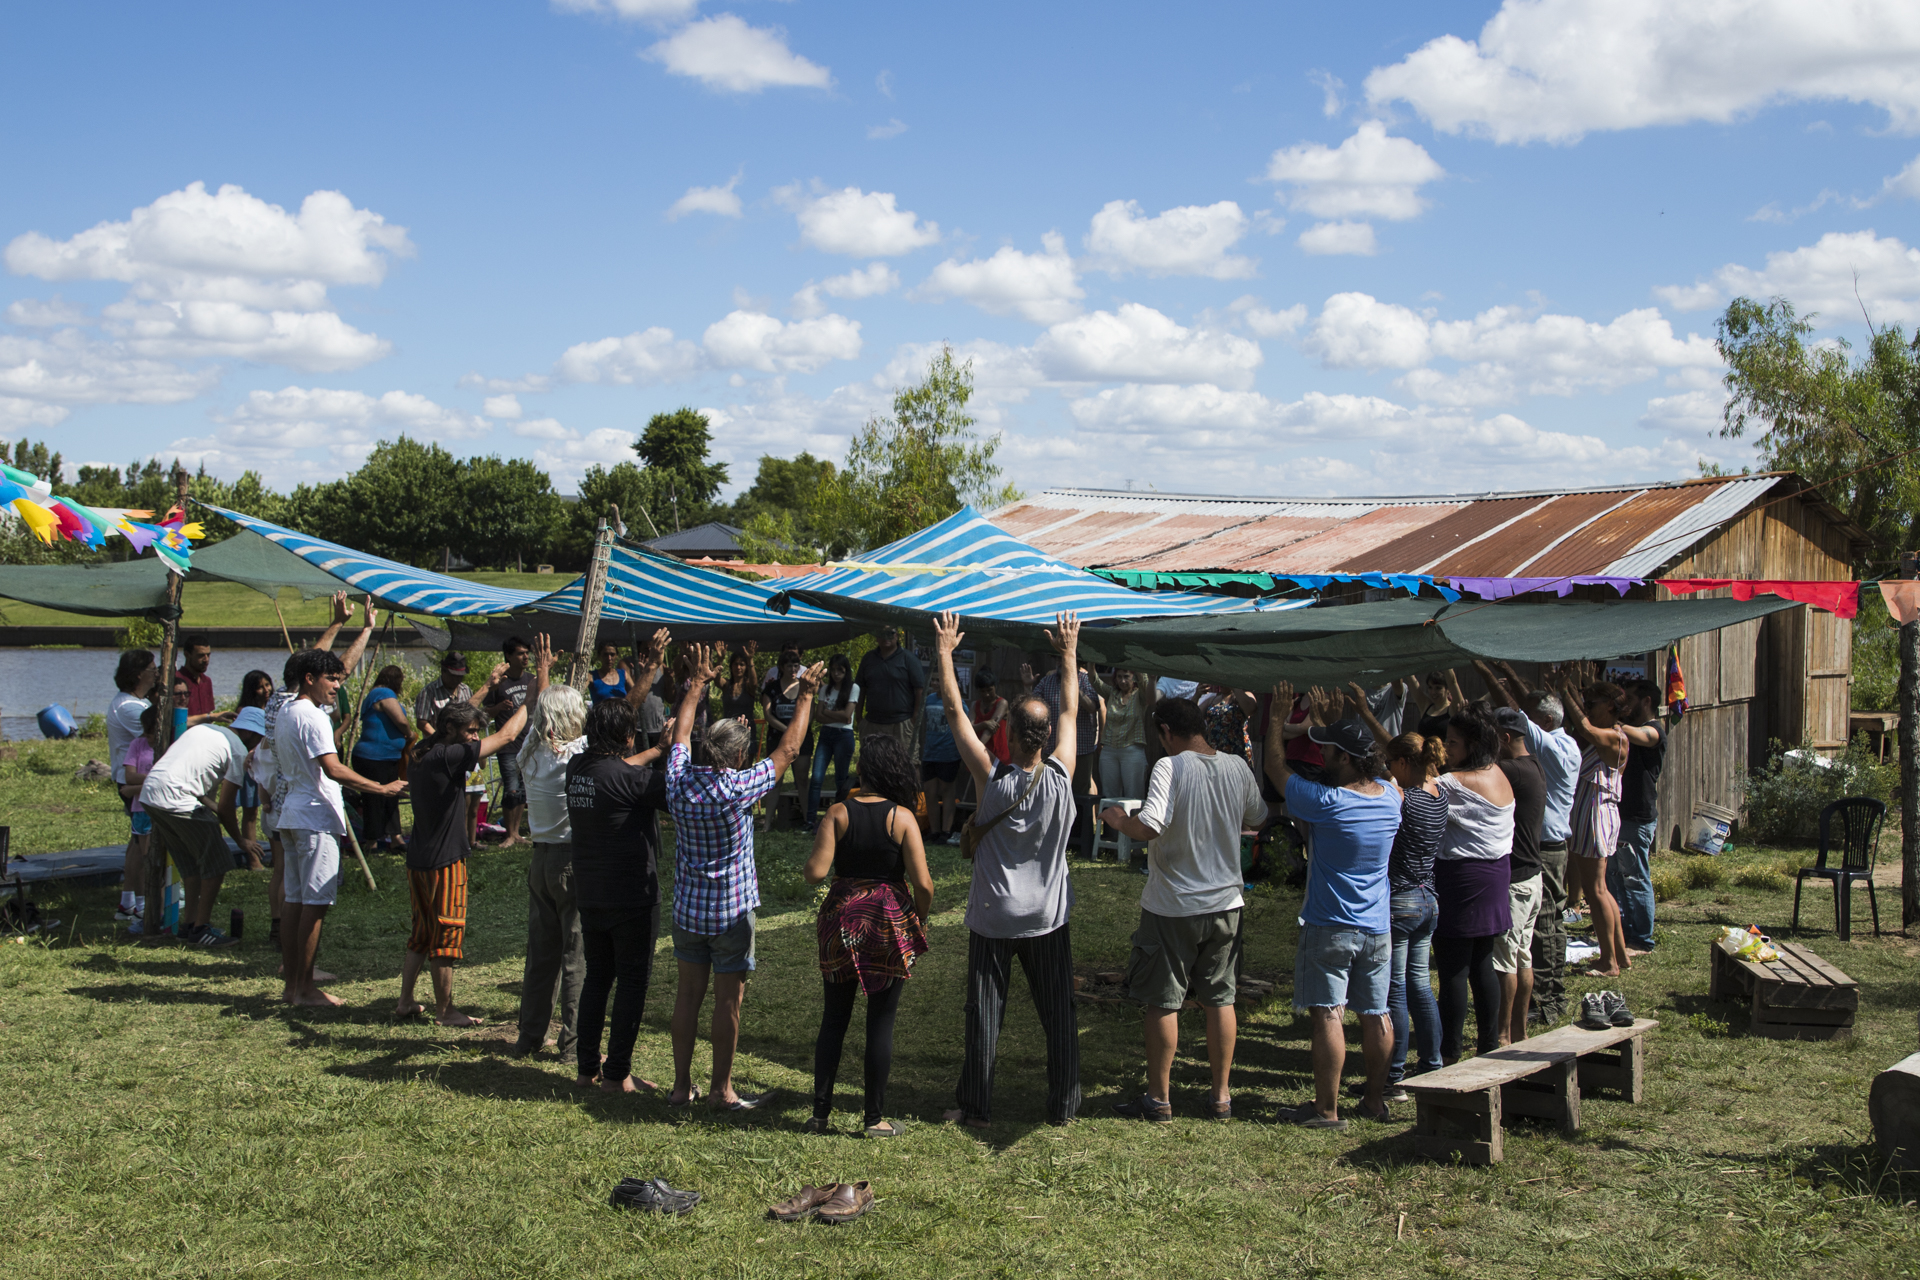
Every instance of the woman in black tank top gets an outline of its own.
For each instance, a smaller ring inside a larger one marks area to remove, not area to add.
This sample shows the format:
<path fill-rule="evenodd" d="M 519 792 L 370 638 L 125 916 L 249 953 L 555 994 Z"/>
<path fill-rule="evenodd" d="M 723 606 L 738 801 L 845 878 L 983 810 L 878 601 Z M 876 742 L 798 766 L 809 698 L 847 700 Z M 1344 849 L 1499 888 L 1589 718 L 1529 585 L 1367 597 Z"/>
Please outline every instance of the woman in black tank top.
<path fill-rule="evenodd" d="M 820 883 L 831 873 L 835 880 L 818 917 L 818 936 L 824 991 L 823 1020 L 816 1043 L 813 1117 L 805 1126 L 810 1133 L 827 1133 L 833 1088 L 856 997 L 863 988 L 868 996 L 864 1082 L 864 1132 L 869 1137 L 895 1137 L 899 1127 L 884 1119 L 885 1094 L 891 1061 L 893 1025 L 904 983 L 916 958 L 928 949 L 924 926 L 932 904 L 932 884 L 921 836 L 911 808 L 919 787 L 904 748 L 892 739 L 875 735 L 862 744 L 858 792 L 828 810 L 816 829 L 814 850 L 804 870 L 808 884 Z"/>

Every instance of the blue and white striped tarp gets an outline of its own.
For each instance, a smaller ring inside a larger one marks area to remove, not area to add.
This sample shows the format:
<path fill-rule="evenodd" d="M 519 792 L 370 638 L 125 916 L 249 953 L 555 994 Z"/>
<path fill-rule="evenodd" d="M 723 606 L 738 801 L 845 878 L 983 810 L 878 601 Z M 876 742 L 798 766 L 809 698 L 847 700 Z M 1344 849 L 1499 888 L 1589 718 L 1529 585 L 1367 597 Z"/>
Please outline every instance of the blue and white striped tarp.
<path fill-rule="evenodd" d="M 933 526 L 821 573 L 780 583 L 799 608 L 811 604 L 832 609 L 838 599 L 929 613 L 952 611 L 971 618 L 1046 625 L 1060 612 L 1076 612 L 1083 622 L 1274 611 L 1309 606 L 1309 600 L 1255 600 L 1177 592 L 1138 592 L 1049 556 L 1001 530 L 971 505 Z"/>
<path fill-rule="evenodd" d="M 746 626 L 779 628 L 794 624 L 842 624 L 840 616 L 810 605 L 796 604 L 784 615 L 768 607 L 777 589 L 759 582 L 745 580 L 714 569 L 688 565 L 665 555 L 616 544 L 611 552 L 602 609 L 602 620 L 657 624 L 665 626 Z M 584 578 L 579 578 L 540 602 L 541 609 L 578 614 L 583 606 Z"/>
<path fill-rule="evenodd" d="M 547 599 L 551 593 L 497 588 L 442 575 L 350 549 L 251 516 L 205 504 L 200 505 L 280 545 L 341 582 L 343 587 L 357 594 L 369 594 L 387 608 L 434 617 L 478 617 L 524 609 Z"/>

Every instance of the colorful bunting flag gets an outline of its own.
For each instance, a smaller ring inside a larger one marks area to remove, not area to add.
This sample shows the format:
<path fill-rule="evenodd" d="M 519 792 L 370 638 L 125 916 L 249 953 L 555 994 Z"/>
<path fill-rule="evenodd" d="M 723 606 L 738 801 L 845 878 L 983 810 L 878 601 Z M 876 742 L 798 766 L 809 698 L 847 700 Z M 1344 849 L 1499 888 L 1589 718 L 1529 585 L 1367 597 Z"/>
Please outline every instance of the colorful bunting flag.
<path fill-rule="evenodd" d="M 151 518 L 151 511 L 131 509 L 108 509 L 96 510 L 70 498 L 54 495 L 50 484 L 40 478 L 0 462 L 0 506 L 10 507 L 36 538 L 51 546 L 56 536 L 101 550 L 110 535 L 124 537 L 137 555 L 151 548 L 172 568 L 183 575 L 190 571 L 191 543 L 205 538 L 205 528 L 198 522 L 189 522 L 179 508 L 172 509 L 160 525 L 142 523 L 134 517 Z"/>

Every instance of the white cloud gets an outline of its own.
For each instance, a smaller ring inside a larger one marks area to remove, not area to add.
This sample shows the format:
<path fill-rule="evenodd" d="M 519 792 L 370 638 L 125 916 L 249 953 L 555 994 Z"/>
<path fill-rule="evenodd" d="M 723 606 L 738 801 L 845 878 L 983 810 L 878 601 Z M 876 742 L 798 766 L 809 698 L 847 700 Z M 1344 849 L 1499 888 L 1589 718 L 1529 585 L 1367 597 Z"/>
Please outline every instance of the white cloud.
<path fill-rule="evenodd" d="M 1298 237 L 1297 244 L 1302 251 L 1315 256 L 1349 255 L 1358 256 L 1373 256 L 1378 250 L 1373 226 L 1366 222 L 1337 221 L 1316 224 Z"/>
<path fill-rule="evenodd" d="M 814 373 L 835 359 L 855 359 L 863 349 L 859 322 L 834 314 L 786 323 L 765 314 L 737 310 L 711 325 L 704 334 L 703 343 L 713 365 L 722 368 L 745 368 L 767 373 Z"/>
<path fill-rule="evenodd" d="M 1369 120 L 1336 148 L 1306 143 L 1276 151 L 1270 159 L 1266 178 L 1287 185 L 1289 206 L 1322 219 L 1340 219 L 1356 216 L 1403 220 L 1417 216 L 1427 206 L 1418 188 L 1445 175 L 1445 171 L 1419 144 L 1405 138 L 1387 136 L 1385 123 Z"/>
<path fill-rule="evenodd" d="M 783 30 L 753 27 L 731 13 L 695 21 L 644 52 L 644 56 L 661 63 L 670 73 L 697 79 L 711 88 L 740 93 L 755 93 L 769 87 L 829 88 L 833 82 L 828 69 L 790 51 Z"/>
<path fill-rule="evenodd" d="M 869 140 L 888 140 L 901 135 L 908 131 L 909 126 L 896 117 L 891 119 L 886 124 L 870 126 L 867 131 L 866 135 Z"/>
<path fill-rule="evenodd" d="M 51 404 L 15 397 L 0 395 L 0 428 L 9 431 L 24 429 L 47 429 L 56 426 L 69 416 L 70 410 L 64 406 Z"/>
<path fill-rule="evenodd" d="M 1920 9 L 1907 0 L 1852 0 L 1848 3 L 1813 3 L 1808 0 L 1723 0 L 1710 4 L 1675 4 L 1657 0 L 1506 0 L 1473 42 L 1449 34 L 1433 40 L 1399 63 L 1374 70 L 1365 81 L 1366 98 L 1377 107 L 1404 100 L 1441 132 L 1478 134 L 1503 143 L 1576 140 L 1587 132 L 1738 118 L 1776 101 L 1840 100 L 1879 106 L 1902 131 L 1920 128 Z"/>
<path fill-rule="evenodd" d="M 1303 303 L 1278 311 L 1263 308 L 1255 299 L 1248 297 L 1235 302 L 1228 309 L 1238 314 L 1249 330 L 1263 338 L 1285 337 L 1294 333 L 1307 321 L 1308 309 Z"/>
<path fill-rule="evenodd" d="M 1676 395 L 1649 399 L 1645 413 L 1639 420 L 1640 427 L 1667 432 L 1685 432 L 1700 436 L 1715 432 L 1722 426 L 1722 413 L 1727 397 L 1725 389 L 1688 391 Z"/>
<path fill-rule="evenodd" d="M 332 285 L 379 285 L 394 258 L 413 252 L 404 230 L 370 211 L 357 209 L 339 192 L 316 191 L 292 214 L 229 184 L 210 194 L 196 182 L 134 211 L 124 222 L 104 222 L 62 241 L 32 231 L 13 239 L 4 255 L 11 271 L 50 280 L 111 280 L 130 284 L 129 293 L 103 311 L 104 328 L 136 355 L 167 358 L 226 358 L 254 360 L 313 370 L 346 370 L 382 358 L 391 348 L 385 340 L 356 330 L 330 309 L 326 290 Z"/>
<path fill-rule="evenodd" d="M 794 295 L 792 305 L 793 313 L 802 318 L 811 318 L 824 314 L 826 306 L 820 299 L 821 294 L 848 299 L 857 299 L 882 295 L 896 289 L 900 283 L 899 274 L 883 262 L 873 262 L 867 267 L 829 278 L 817 284 L 811 281 Z"/>
<path fill-rule="evenodd" d="M 20 299 L 10 304 L 5 312 L 8 322 L 25 327 L 50 328 L 87 324 L 89 318 L 84 308 L 57 295 L 47 299 Z"/>
<path fill-rule="evenodd" d="M 610 469 L 620 463 L 637 461 L 631 447 L 636 437 L 633 433 L 616 429 L 602 428 L 583 434 L 548 418 L 517 425 L 515 435 L 539 442 L 531 451 L 531 461 L 549 474 L 558 492 L 578 492 L 581 479 L 587 469 L 595 464 Z M 644 528 L 644 522 L 636 512 L 622 512 L 631 524 Z"/>
<path fill-rule="evenodd" d="M 483 404 L 483 413 L 490 418 L 511 420 L 523 418 L 523 409 L 515 394 L 508 393 L 486 397 Z"/>
<path fill-rule="evenodd" d="M 1257 343 L 1230 333 L 1186 328 L 1153 308 L 1129 302 L 1113 312 L 1100 311 L 1053 325 L 1034 345 L 1034 354 L 1049 377 L 1059 381 L 1207 382 L 1235 388 L 1247 386 L 1264 358 Z"/>
<path fill-rule="evenodd" d="M 78 329 L 66 329 L 45 338 L 28 338 L 0 335 L 0 395 L 56 404 L 97 404 L 106 403 L 171 404 L 192 399 L 213 387 L 219 375 L 214 369 L 188 369 L 171 362 L 145 358 L 128 352 L 122 344 L 98 341 Z"/>
<path fill-rule="evenodd" d="M 438 404 L 425 396 L 397 390 L 378 396 L 352 390 L 288 386 L 279 391 L 254 391 L 228 415 L 217 417 L 214 432 L 208 436 L 175 440 L 165 451 L 191 466 L 203 464 L 216 474 L 235 474 L 245 469 L 259 470 L 271 485 L 330 479 L 358 465 L 379 441 L 404 434 L 422 441 L 466 441 L 486 436 L 491 430 L 484 418 Z"/>
<path fill-rule="evenodd" d="M 1920 157 L 1917 157 L 1897 173 L 1887 178 L 1883 184 L 1882 197 L 1903 197 L 1909 199 L 1920 200 Z"/>
<path fill-rule="evenodd" d="M 966 301 L 994 315 L 1015 315 L 1035 323 L 1053 323 L 1077 315 L 1086 292 L 1078 284 L 1074 265 L 1061 236 L 1051 231 L 1042 236 L 1043 253 L 1027 254 L 1005 245 L 988 258 L 965 261 L 950 259 L 938 265 L 910 296 L 935 299 L 951 297 Z"/>
<path fill-rule="evenodd" d="M 734 189 L 742 175 L 737 173 L 725 185 L 710 187 L 690 187 L 665 213 L 666 220 L 673 221 L 693 213 L 707 213 L 730 218 L 740 218 L 742 214 L 742 202 Z"/>
<path fill-rule="evenodd" d="M 552 0 L 554 9 L 561 12 L 582 13 L 612 16 L 620 19 L 665 24 L 690 18 L 697 9 L 700 0 Z"/>
<path fill-rule="evenodd" d="M 1911 323 L 1920 319 L 1920 249 L 1908 247 L 1895 237 L 1879 237 L 1871 229 L 1859 232 L 1829 232 L 1813 245 L 1769 254 L 1763 270 L 1730 263 L 1695 285 L 1656 287 L 1654 294 L 1680 311 L 1718 309 L 1734 296 L 1789 298 L 1801 314 L 1817 313 L 1825 326 L 1853 323 L 1864 303 L 1876 323 Z"/>
<path fill-rule="evenodd" d="M 887 257 L 905 254 L 938 242 L 941 234 L 937 223 L 921 222 L 914 212 L 896 209 L 896 196 L 889 192 L 866 192 L 854 186 L 831 192 L 803 190 L 798 183 L 776 190 L 775 197 L 795 212 L 803 242 L 822 251 L 856 257 Z"/>
<path fill-rule="evenodd" d="M 518 379 L 487 378 L 477 373 L 470 373 L 460 378 L 457 385 L 463 388 L 479 389 L 492 394 L 512 393 L 516 394 L 545 392 L 552 388 L 553 380 L 549 375 L 530 374 Z"/>
<path fill-rule="evenodd" d="M 676 339 L 671 330 L 657 326 L 620 337 L 609 337 L 568 347 L 555 364 L 555 375 L 560 381 L 576 383 L 605 383 L 623 385 L 671 381 L 691 376 L 703 368 L 703 353 L 690 341 Z"/>
<path fill-rule="evenodd" d="M 1425 317 L 1399 304 L 1383 303 L 1366 293 L 1346 292 L 1329 296 L 1302 346 L 1329 368 L 1412 368 L 1425 364 L 1431 357 L 1430 331 Z"/>
<path fill-rule="evenodd" d="M 1327 71 L 1319 70 L 1307 73 L 1309 81 L 1321 89 L 1323 97 L 1322 109 L 1324 117 L 1331 118 L 1339 114 L 1344 104 L 1343 96 L 1344 82 Z"/>
<path fill-rule="evenodd" d="M 1234 201 L 1222 201 L 1209 206 L 1181 206 L 1147 219 L 1136 201 L 1111 200 L 1093 217 L 1085 242 L 1094 259 L 1092 265 L 1115 274 L 1137 271 L 1150 276 L 1193 275 L 1222 279 L 1242 278 L 1254 274 L 1254 260 L 1227 252 L 1247 231 L 1249 220 Z"/>

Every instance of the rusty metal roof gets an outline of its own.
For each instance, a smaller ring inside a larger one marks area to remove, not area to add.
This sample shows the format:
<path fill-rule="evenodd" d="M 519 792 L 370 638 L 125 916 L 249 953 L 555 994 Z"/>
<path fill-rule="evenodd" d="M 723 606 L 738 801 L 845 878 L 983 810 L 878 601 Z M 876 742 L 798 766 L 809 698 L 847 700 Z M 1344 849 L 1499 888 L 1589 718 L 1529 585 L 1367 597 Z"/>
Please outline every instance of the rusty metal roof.
<path fill-rule="evenodd" d="M 1249 571 L 1283 573 L 1386 572 L 1481 577 L 1596 575 L 1645 577 L 1686 554 L 1697 542 L 1741 515 L 1790 476 L 1773 473 L 1642 486 L 1616 485 L 1592 489 L 1322 500 L 1050 489 L 992 514 L 992 521 L 1047 553 L 1081 566 L 1171 571 Z"/>

